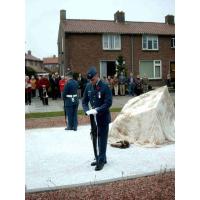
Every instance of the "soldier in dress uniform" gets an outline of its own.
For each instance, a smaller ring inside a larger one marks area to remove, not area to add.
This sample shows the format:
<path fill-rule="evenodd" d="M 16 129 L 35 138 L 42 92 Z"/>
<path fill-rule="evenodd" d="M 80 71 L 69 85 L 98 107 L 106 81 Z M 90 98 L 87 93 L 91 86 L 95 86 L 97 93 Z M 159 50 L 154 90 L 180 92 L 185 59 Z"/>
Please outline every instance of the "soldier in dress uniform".
<path fill-rule="evenodd" d="M 101 170 L 104 166 L 105 163 L 107 163 L 106 156 L 107 140 L 108 138 L 109 124 L 111 121 L 111 117 L 109 109 L 111 107 L 112 103 L 112 93 L 110 89 L 106 83 L 100 79 L 98 75 L 95 67 L 91 67 L 88 71 L 87 73 L 87 77 L 90 81 L 87 85 L 84 92 L 82 102 L 83 109 L 86 114 L 89 115 L 93 115 L 97 126 L 97 138 L 98 148 L 99 152 L 95 156 L 96 161 L 91 163 L 92 167 L 96 165 L 95 170 Z M 89 109 L 89 102 L 91 106 L 91 109 Z"/>
<path fill-rule="evenodd" d="M 77 93 L 78 88 L 78 84 L 76 80 L 74 80 L 71 72 L 70 71 L 67 75 L 67 84 L 65 84 L 63 93 L 64 107 L 66 115 L 67 123 L 66 121 L 67 125 L 68 126 L 64 129 L 67 130 L 72 130 L 77 131 L 78 122 L 77 115 L 79 101 Z"/>

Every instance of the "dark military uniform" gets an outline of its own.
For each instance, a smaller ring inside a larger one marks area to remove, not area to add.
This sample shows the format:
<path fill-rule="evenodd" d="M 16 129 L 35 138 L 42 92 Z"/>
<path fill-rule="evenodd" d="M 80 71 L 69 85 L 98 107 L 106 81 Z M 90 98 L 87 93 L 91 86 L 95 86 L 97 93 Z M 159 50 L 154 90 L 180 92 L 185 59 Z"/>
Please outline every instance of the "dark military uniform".
<path fill-rule="evenodd" d="M 77 93 L 78 88 L 78 84 L 76 80 L 71 79 L 69 80 L 68 81 L 66 85 L 65 83 L 63 94 L 64 105 L 66 113 L 67 122 L 67 126 L 66 130 L 75 130 L 76 132 L 78 124 L 77 115 L 79 101 Z"/>
<path fill-rule="evenodd" d="M 97 127 L 97 136 L 99 153 L 96 157 L 97 164 L 106 163 L 106 151 L 108 135 L 109 128 L 109 124 L 111 121 L 111 117 L 110 113 L 109 108 L 112 104 L 112 94 L 110 89 L 106 83 L 99 79 L 99 80 L 94 87 L 92 83 L 88 83 L 85 90 L 83 95 L 82 104 L 84 112 L 87 112 L 89 109 L 89 101 L 91 106 L 91 107 L 97 111 L 96 117 Z"/>

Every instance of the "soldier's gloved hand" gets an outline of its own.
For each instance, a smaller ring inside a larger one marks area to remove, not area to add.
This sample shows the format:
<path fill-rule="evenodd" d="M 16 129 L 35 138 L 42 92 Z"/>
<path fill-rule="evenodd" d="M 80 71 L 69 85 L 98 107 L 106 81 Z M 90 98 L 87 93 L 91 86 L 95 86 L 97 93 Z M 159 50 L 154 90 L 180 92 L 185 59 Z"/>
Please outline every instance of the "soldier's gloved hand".
<path fill-rule="evenodd" d="M 97 113 L 96 109 L 93 109 L 86 111 L 87 116 L 88 115 L 92 115 L 90 114 L 96 115 Z"/>

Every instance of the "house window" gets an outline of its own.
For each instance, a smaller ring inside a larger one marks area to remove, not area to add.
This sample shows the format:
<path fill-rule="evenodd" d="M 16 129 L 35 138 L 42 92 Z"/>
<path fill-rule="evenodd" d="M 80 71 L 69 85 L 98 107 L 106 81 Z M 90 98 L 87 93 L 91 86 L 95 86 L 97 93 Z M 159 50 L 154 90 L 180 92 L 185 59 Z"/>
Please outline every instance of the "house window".
<path fill-rule="evenodd" d="M 106 50 L 120 50 L 121 48 L 121 39 L 120 35 L 103 35 L 103 42 L 102 40 L 103 44 L 103 49 Z"/>
<path fill-rule="evenodd" d="M 140 65 L 139 69 L 140 71 L 140 75 L 142 78 L 145 74 L 150 79 L 160 79 L 162 78 L 161 71 L 162 73 L 162 69 L 161 60 L 146 61 L 142 60 L 144 61 L 140 61 Z"/>
<path fill-rule="evenodd" d="M 175 48 L 175 38 L 171 38 L 171 48 Z"/>
<path fill-rule="evenodd" d="M 143 35 L 142 40 L 142 49 L 145 50 L 158 50 L 158 36 L 151 36 Z"/>

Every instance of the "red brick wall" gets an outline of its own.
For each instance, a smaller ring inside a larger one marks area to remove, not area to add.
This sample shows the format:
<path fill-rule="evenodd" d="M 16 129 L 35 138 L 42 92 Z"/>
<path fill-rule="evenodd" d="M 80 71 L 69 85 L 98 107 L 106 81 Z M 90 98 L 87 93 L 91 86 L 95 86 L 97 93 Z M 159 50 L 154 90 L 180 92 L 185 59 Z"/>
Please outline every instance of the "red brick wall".
<path fill-rule="evenodd" d="M 69 53 L 67 57 L 68 61 L 68 63 L 71 63 L 73 67 L 73 71 L 80 72 L 84 74 L 85 74 L 88 68 L 93 65 L 97 67 L 97 70 L 99 70 L 101 60 L 111 60 L 115 61 L 116 59 L 119 55 L 123 55 L 126 61 L 130 66 L 130 59 L 131 51 L 130 53 L 131 45 L 129 36 L 122 36 L 121 41 L 122 39 L 122 49 L 120 50 L 112 50 L 114 51 L 103 50 L 102 45 L 102 35 L 100 34 L 74 34 L 68 36 L 65 44 L 67 49 L 66 49 Z"/>
<path fill-rule="evenodd" d="M 161 60 L 162 64 L 162 78 L 163 80 L 157 80 L 151 81 L 153 85 L 160 84 L 158 85 L 162 85 L 164 79 L 166 79 L 168 73 L 170 68 L 170 63 L 171 61 L 175 61 L 175 49 L 171 48 L 171 36 L 159 36 L 158 40 L 159 42 L 159 50 L 157 51 L 148 51 L 142 50 L 142 36 L 137 35 L 139 36 L 134 36 L 134 74 L 139 74 L 139 61 L 142 60 Z"/>
<path fill-rule="evenodd" d="M 106 50 L 103 50 L 102 45 L 102 34 L 66 34 L 65 46 L 67 63 L 72 65 L 72 70 L 75 72 L 80 72 L 85 75 L 89 66 L 95 66 L 99 72 L 100 62 L 102 60 L 111 60 L 115 61 L 118 56 L 121 55 L 124 57 L 129 73 L 132 69 L 131 52 L 131 35 L 121 35 L 121 44 L 122 50 L 114 50 L 110 51 Z M 169 70 L 170 61 L 175 61 L 175 50 L 171 48 L 171 36 L 159 36 L 159 51 L 142 51 L 142 36 L 138 35 L 133 37 L 133 56 L 134 54 L 133 61 L 133 70 L 135 75 L 139 73 L 139 60 L 153 60 L 158 59 L 162 61 L 162 77 L 165 78 Z M 161 84 L 160 80 L 157 81 Z"/>

